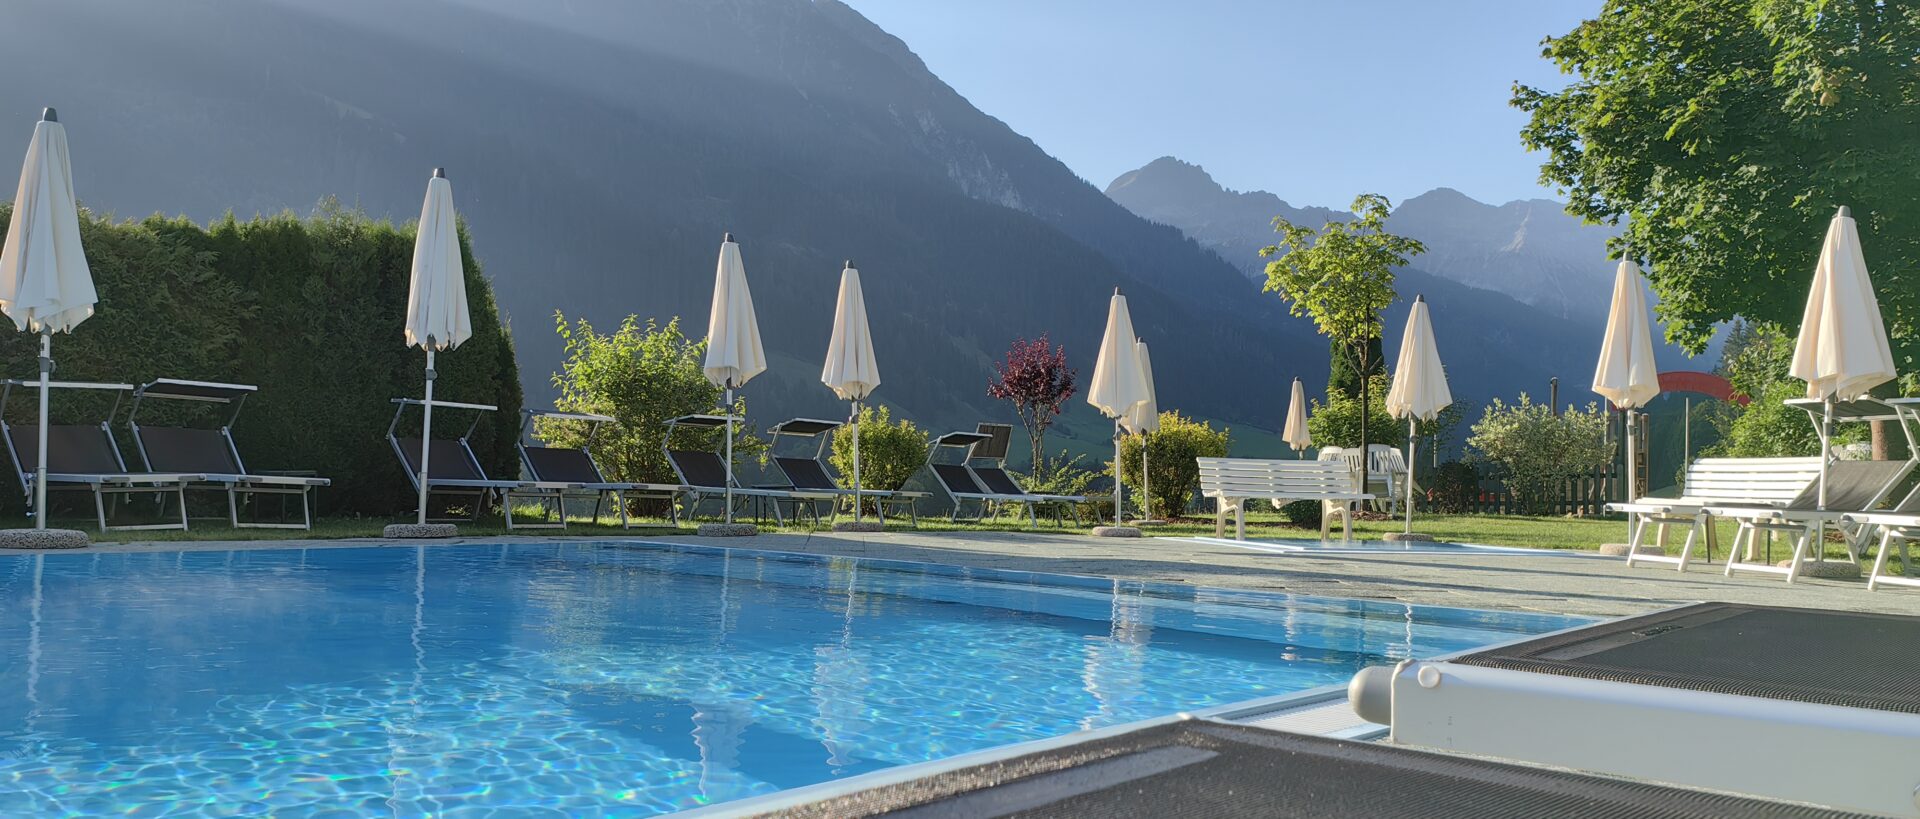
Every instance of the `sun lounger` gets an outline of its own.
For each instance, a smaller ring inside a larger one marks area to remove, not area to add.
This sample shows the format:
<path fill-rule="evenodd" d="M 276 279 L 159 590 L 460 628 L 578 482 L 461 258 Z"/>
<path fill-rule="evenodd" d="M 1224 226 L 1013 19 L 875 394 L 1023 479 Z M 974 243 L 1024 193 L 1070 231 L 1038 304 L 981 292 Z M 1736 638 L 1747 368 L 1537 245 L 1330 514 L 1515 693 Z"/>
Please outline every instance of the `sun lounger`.
<path fill-rule="evenodd" d="M 772 461 L 792 490 L 814 492 L 829 492 L 851 501 L 855 493 L 853 489 L 844 487 L 832 477 L 824 461 L 826 448 L 836 430 L 845 425 L 841 422 L 813 419 L 792 419 L 768 429 L 776 452 L 783 438 L 812 439 L 817 442 L 812 457 L 773 455 Z M 917 500 L 928 497 L 928 493 L 898 490 L 882 490 L 863 487 L 858 493 L 862 499 L 871 500 L 878 505 L 883 519 L 889 511 L 905 507 L 913 526 L 917 527 Z M 836 502 L 834 515 L 839 514 Z"/>
<path fill-rule="evenodd" d="M 1202 496 L 1216 501 L 1216 537 L 1224 537 L 1225 517 L 1230 514 L 1235 518 L 1235 540 L 1245 540 L 1244 501 L 1267 500 L 1279 505 L 1299 501 L 1321 501 L 1323 508 L 1320 540 L 1328 540 L 1332 518 L 1339 517 L 1343 522 L 1343 541 L 1352 541 L 1351 517 L 1354 506 L 1374 499 L 1372 494 L 1354 491 L 1353 475 L 1344 460 L 1271 460 L 1198 457 Z"/>
<path fill-rule="evenodd" d="M 728 420 L 725 416 L 707 415 L 689 415 L 669 420 L 663 448 L 670 464 L 694 503 L 710 498 L 726 498 L 729 492 L 728 467 L 718 452 L 672 448 L 672 435 L 677 428 L 719 432 L 722 436 Z M 818 524 L 819 516 L 814 504 L 820 502 L 833 502 L 838 496 L 833 492 L 767 487 L 740 487 L 736 475 L 731 491 L 733 498 L 753 501 L 757 504 L 771 503 L 775 521 L 784 525 L 785 517 L 780 506 L 782 502 L 791 504 L 797 513 L 803 507 Z"/>
<path fill-rule="evenodd" d="M 1789 583 L 1797 578 L 1805 560 L 1822 558 L 1815 550 L 1824 551 L 1824 533 L 1827 526 L 1840 525 L 1847 538 L 1848 553 L 1857 561 L 1864 547 L 1855 545 L 1867 534 L 1865 527 L 1844 520 L 1851 513 L 1872 512 L 1914 468 L 1909 461 L 1839 461 L 1828 466 L 1826 510 L 1820 509 L 1817 482 L 1785 507 L 1770 509 L 1746 507 L 1708 507 L 1707 514 L 1740 523 L 1724 572 L 1728 577 L 1737 572 L 1758 572 L 1784 575 Z M 1747 557 L 1752 559 L 1757 538 L 1763 533 L 1786 533 L 1795 545 L 1791 561 L 1787 567 L 1741 561 L 1741 546 L 1745 544 Z"/>
<path fill-rule="evenodd" d="M 1023 502 L 1023 495 L 994 492 L 981 485 L 978 479 L 965 463 L 974 446 L 991 439 L 988 435 L 972 432 L 955 431 L 938 437 L 930 443 L 926 467 L 934 478 L 934 484 L 951 502 L 950 521 L 969 520 L 983 520 L 993 511 L 996 504 Z M 978 504 L 979 515 L 963 519 L 962 512 L 966 503 Z M 958 462 L 942 462 L 942 458 Z"/>
<path fill-rule="evenodd" d="M 468 442 L 479 423 L 479 413 L 497 411 L 495 406 L 436 400 L 432 404 L 433 408 L 475 411 L 474 420 L 458 439 L 434 439 L 431 443 L 427 481 L 428 500 L 437 497 L 469 500 L 471 506 L 470 519 L 478 521 L 492 502 L 499 503 L 506 528 L 563 528 L 565 524 L 562 494 L 570 485 L 562 483 L 491 479 L 485 472 Z M 395 398 L 396 412 L 388 430 L 388 439 L 414 491 L 419 493 L 421 439 L 397 436 L 397 427 L 407 406 L 425 406 L 422 400 Z M 533 500 L 558 519 L 536 524 L 515 524 L 513 506 L 516 500 Z"/>
<path fill-rule="evenodd" d="M 1750 458 L 1700 458 L 1688 466 L 1681 498 L 1644 497 L 1628 502 L 1607 504 L 1608 511 L 1627 513 L 1631 522 L 1627 564 L 1652 563 L 1672 565 L 1684 572 L 1696 542 L 1704 532 L 1710 561 L 1713 536 L 1708 508 L 1780 508 L 1792 503 L 1816 483 L 1820 473 L 1820 457 Z M 1663 546 L 1669 525 L 1687 524 L 1688 534 L 1679 556 L 1642 554 L 1648 526 L 1654 527 L 1657 542 Z"/>
<path fill-rule="evenodd" d="M 568 497 L 591 498 L 595 501 L 593 521 L 598 524 L 603 506 L 609 499 L 617 509 L 623 529 L 632 527 L 627 507 L 629 500 L 662 500 L 667 508 L 669 523 L 678 524 L 675 500 L 688 488 L 677 484 L 663 484 L 608 481 L 586 448 L 603 424 L 616 422 L 612 417 L 594 414 L 522 409 L 523 418 L 517 448 L 528 476 L 536 483 L 565 486 L 559 492 L 563 500 Z M 585 422 L 589 427 L 583 446 L 577 449 L 528 444 L 531 426 L 536 418 Z"/>
<path fill-rule="evenodd" d="M 247 397 L 258 389 L 254 386 L 162 378 L 135 389 L 128 422 L 138 452 L 147 471 L 169 473 L 200 473 L 201 479 L 188 487 L 222 490 L 227 498 L 230 525 L 236 528 L 312 529 L 311 497 L 314 489 L 331 485 L 328 478 L 290 474 L 259 473 L 248 470 L 230 434 Z M 218 428 L 176 427 L 142 425 L 138 417 L 145 398 L 225 406 L 228 410 Z M 254 500 L 259 496 L 298 498 L 301 519 L 299 523 L 242 521 L 238 511 L 243 500 Z"/>
<path fill-rule="evenodd" d="M 1010 445 L 1012 425 L 984 423 L 977 426 L 977 432 L 989 436 L 988 440 L 974 445 L 970 451 L 967 466 L 973 473 L 981 487 L 989 493 L 1019 498 L 1029 512 L 1030 527 L 1037 526 L 1036 507 L 1043 506 L 1051 507 L 1057 525 L 1064 525 L 1063 511 L 1073 511 L 1079 523 L 1078 506 L 1088 502 L 1087 497 L 1080 495 L 1064 495 L 1028 492 L 1004 467 Z"/>
<path fill-rule="evenodd" d="M 93 424 L 50 424 L 48 430 L 47 489 L 90 491 L 95 501 L 97 523 L 101 531 L 122 530 L 187 529 L 184 488 L 202 478 L 201 474 L 136 472 L 128 471 L 106 421 Z M 32 515 L 47 514 L 47 510 L 34 509 L 34 472 L 38 464 L 38 432 L 37 425 L 13 426 L 0 417 L 0 429 Z M 179 513 L 178 522 L 109 526 L 108 501 L 136 494 L 154 494 L 164 503 L 170 495 Z M 49 388 L 113 391 L 116 395 L 109 419 L 118 411 L 119 395 L 133 389 L 132 385 L 83 382 L 51 382 Z M 38 389 L 39 381 L 8 380 L 0 390 L 0 407 L 14 388 Z"/>

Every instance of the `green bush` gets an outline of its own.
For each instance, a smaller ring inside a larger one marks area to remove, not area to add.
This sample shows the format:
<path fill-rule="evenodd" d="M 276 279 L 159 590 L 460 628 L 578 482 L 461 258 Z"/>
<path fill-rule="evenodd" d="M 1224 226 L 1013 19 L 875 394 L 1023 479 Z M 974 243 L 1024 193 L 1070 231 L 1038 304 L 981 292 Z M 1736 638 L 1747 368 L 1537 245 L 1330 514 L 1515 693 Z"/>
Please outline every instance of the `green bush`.
<path fill-rule="evenodd" d="M 1073 496 L 1085 496 L 1101 474 L 1083 466 L 1082 456 L 1076 455 L 1070 456 L 1063 449 L 1055 458 L 1047 459 L 1029 473 L 1020 477 L 1021 486 L 1033 494 Z M 1095 507 L 1106 507 L 1106 512 L 1111 510 L 1111 495 L 1104 504 L 1096 500 L 1079 505 L 1078 514 L 1097 518 Z"/>
<path fill-rule="evenodd" d="M 552 381 L 561 393 L 555 408 L 565 411 L 608 415 L 617 422 L 603 427 L 593 439 L 589 450 L 610 480 L 647 483 L 674 483 L 678 481 L 662 450 L 667 420 L 684 415 L 715 412 L 724 395 L 708 381 L 702 370 L 706 341 L 689 339 L 682 334 L 677 316 L 663 327 L 650 319 L 643 327 L 636 316 L 628 316 L 613 333 L 600 333 L 584 318 L 569 324 L 563 313 L 555 312 L 556 332 L 563 338 L 566 357 Z M 547 444 L 577 448 L 584 443 L 588 426 L 582 422 L 541 419 L 535 433 Z M 760 454 L 766 446 L 744 423 L 735 426 L 736 461 Z M 719 435 L 707 435 L 710 440 L 695 444 L 677 440 L 676 446 L 714 447 L 720 440 Z M 745 412 L 745 399 L 736 394 L 735 415 Z"/>
<path fill-rule="evenodd" d="M 1315 446 L 1355 448 L 1360 445 L 1361 404 L 1358 398 L 1335 390 L 1324 401 L 1314 400 L 1308 419 L 1309 431 Z M 1384 376 L 1376 376 L 1369 387 L 1367 429 L 1368 443 L 1396 446 L 1404 443 L 1406 432 L 1405 424 L 1392 417 L 1385 408 L 1385 398 L 1390 389 L 1390 383 Z"/>
<path fill-rule="evenodd" d="M 928 455 L 929 442 L 926 433 L 908 419 L 894 421 L 887 406 L 864 406 L 860 411 L 857 424 L 860 437 L 860 475 L 862 488 L 888 491 L 899 490 L 924 464 Z M 845 488 L 852 488 L 854 425 L 845 425 L 835 431 L 831 447 L 830 461 Z"/>
<path fill-rule="evenodd" d="M 321 513 L 385 515 L 413 507 L 413 495 L 385 437 L 395 397 L 419 397 L 423 391 L 424 353 L 402 342 L 414 230 L 327 204 L 311 219 L 285 214 L 242 221 L 230 215 L 203 228 L 185 219 L 152 218 L 125 222 L 83 211 L 82 238 L 101 300 L 94 317 L 54 342 L 59 378 L 140 383 L 158 376 L 258 384 L 234 432 L 237 443 L 251 470 L 312 469 L 335 480 L 317 495 Z M 472 443 L 490 475 L 518 475 L 514 439 L 521 396 L 511 340 L 500 322 L 491 291 L 463 228 L 461 239 L 474 336 L 458 349 L 439 355 L 436 398 L 497 405 L 500 411 L 483 418 Z M 27 333 L 0 333 L 0 362 L 16 377 L 34 373 L 35 340 Z M 99 416 L 98 396 L 62 395 L 50 414 L 57 421 Z M 445 411 L 436 417 L 436 438 L 464 433 L 472 417 Z M 189 408 L 142 407 L 142 421 L 182 418 Z M 15 422 L 31 422 L 35 408 L 18 398 L 6 410 Z M 132 464 L 139 464 L 122 425 L 114 428 Z M 4 231 L 12 209 L 0 204 L 0 231 Z M 401 431 L 420 422 L 410 411 Z"/>
<path fill-rule="evenodd" d="M 1543 512 L 1567 479 L 1591 473 L 1610 462 L 1615 450 L 1605 438 L 1607 415 L 1593 402 L 1584 409 L 1570 407 L 1558 415 L 1547 405 L 1534 403 L 1523 392 L 1517 404 L 1508 405 L 1496 397 L 1476 424 L 1467 443 L 1477 457 L 1494 466 L 1522 511 L 1537 514 Z"/>
<path fill-rule="evenodd" d="M 1196 459 L 1202 457 L 1225 457 L 1230 450 L 1231 435 L 1229 429 L 1214 429 L 1210 424 L 1193 420 L 1170 410 L 1160 413 L 1158 431 L 1142 435 L 1129 435 L 1122 439 L 1121 455 L 1123 472 L 1129 488 L 1138 489 L 1142 480 L 1142 442 L 1149 447 L 1146 462 L 1151 470 L 1147 484 L 1151 497 L 1151 512 L 1170 518 L 1183 514 L 1198 484 L 1199 471 Z"/>
<path fill-rule="evenodd" d="M 1438 467 L 1432 481 L 1431 491 L 1432 503 L 1435 511 L 1447 514 L 1460 514 L 1472 511 L 1480 493 L 1480 472 L 1472 463 L 1460 461 L 1447 461 Z"/>
<path fill-rule="evenodd" d="M 1321 525 L 1325 509 L 1323 501 L 1311 500 L 1303 500 L 1287 503 L 1281 507 L 1280 512 L 1288 521 L 1297 526 L 1317 530 Z"/>

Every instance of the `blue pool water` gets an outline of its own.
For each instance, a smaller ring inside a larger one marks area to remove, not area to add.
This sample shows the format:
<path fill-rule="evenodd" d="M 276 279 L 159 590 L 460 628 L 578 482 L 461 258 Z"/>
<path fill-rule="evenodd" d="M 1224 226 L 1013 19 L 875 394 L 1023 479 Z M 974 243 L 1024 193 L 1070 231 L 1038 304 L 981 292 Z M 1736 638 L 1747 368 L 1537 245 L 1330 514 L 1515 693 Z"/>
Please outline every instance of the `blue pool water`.
<path fill-rule="evenodd" d="M 651 815 L 1067 732 L 1342 682 L 1363 665 L 1466 648 L 1576 624 L 1574 619 L 756 552 L 625 543 L 0 556 L 0 816 L 97 815 Z"/>

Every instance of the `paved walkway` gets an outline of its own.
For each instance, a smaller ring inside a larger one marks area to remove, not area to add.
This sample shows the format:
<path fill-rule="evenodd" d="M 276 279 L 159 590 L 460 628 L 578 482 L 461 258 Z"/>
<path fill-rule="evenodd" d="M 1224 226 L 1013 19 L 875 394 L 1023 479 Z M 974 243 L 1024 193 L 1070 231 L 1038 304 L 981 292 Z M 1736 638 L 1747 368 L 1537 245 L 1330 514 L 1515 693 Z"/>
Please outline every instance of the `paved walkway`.
<path fill-rule="evenodd" d="M 1774 576 L 1723 577 L 1717 567 L 1698 564 L 1683 575 L 1668 568 L 1626 568 L 1622 559 L 1556 552 L 1536 556 L 1411 554 L 1302 556 L 1256 551 L 1230 545 L 1177 539 L 1118 540 L 1057 533 L 891 531 L 877 534 L 771 534 L 745 539 L 711 539 L 688 536 L 636 536 L 631 539 L 931 562 L 968 566 L 1087 575 L 1486 609 L 1513 609 L 1596 616 L 1624 615 L 1698 601 L 1721 601 L 1920 615 L 1920 590 L 1897 588 L 1868 593 L 1864 581 L 1803 579 L 1791 585 Z M 335 548 L 384 544 L 370 540 L 108 544 L 91 547 L 84 552 L 162 551 L 251 548 Z M 547 541 L 546 537 L 469 538 L 459 542 Z"/>

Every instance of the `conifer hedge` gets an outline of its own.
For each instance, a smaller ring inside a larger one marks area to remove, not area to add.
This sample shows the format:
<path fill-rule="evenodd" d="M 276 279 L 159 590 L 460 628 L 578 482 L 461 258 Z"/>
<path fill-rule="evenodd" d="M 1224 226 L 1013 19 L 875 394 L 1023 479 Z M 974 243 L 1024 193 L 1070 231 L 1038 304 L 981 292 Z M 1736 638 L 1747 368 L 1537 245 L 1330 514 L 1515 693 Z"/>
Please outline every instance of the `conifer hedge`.
<path fill-rule="evenodd" d="M 240 220 L 230 215 L 204 227 L 179 217 L 124 221 L 82 212 L 82 238 L 100 297 L 96 314 L 70 334 L 55 337 L 56 379 L 137 383 L 161 377 L 257 384 L 233 433 L 248 467 L 254 471 L 305 469 L 334 479 L 319 495 L 319 513 L 386 516 L 413 507 L 413 496 L 385 437 L 395 397 L 421 397 L 425 353 L 402 345 L 414 229 L 326 204 L 308 219 L 289 214 Z M 501 411 L 483 419 L 472 442 L 490 476 L 519 476 L 514 443 L 522 397 L 512 344 L 463 226 L 461 240 L 474 336 L 460 347 L 438 356 L 436 398 L 497 405 Z M 35 336 L 0 324 L 0 368 L 11 378 L 37 378 Z M 50 415 L 55 422 L 95 421 L 110 409 L 111 396 L 58 393 Z M 141 408 L 141 422 L 215 423 L 207 408 L 155 401 Z M 436 438 L 458 436 L 472 421 L 472 413 L 444 410 L 435 417 Z M 16 392 L 4 410 L 12 424 L 32 423 L 35 410 L 32 393 Z M 112 426 L 131 468 L 139 468 L 122 402 Z M 21 509 L 16 480 L 0 475 L 8 509 Z M 419 415 L 410 409 L 402 428 L 418 435 Z M 4 234 L 12 206 L 0 203 L 0 235 Z"/>

